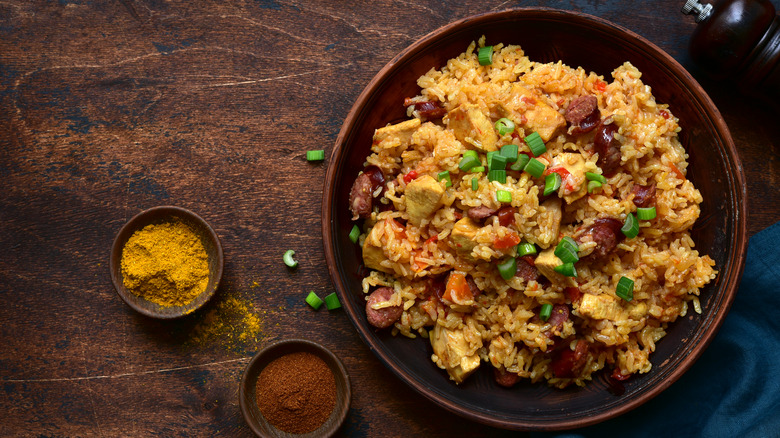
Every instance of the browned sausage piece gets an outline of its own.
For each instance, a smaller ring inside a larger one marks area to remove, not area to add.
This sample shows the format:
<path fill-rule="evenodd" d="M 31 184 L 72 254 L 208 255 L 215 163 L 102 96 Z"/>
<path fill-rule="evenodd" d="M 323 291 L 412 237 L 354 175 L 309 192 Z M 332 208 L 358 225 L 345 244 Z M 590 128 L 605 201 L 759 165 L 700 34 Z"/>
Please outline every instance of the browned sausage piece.
<path fill-rule="evenodd" d="M 570 317 L 569 307 L 564 304 L 554 304 L 550 317 L 547 322 L 552 325 L 552 330 L 553 334 L 557 333 L 560 334 L 564 324 Z"/>
<path fill-rule="evenodd" d="M 481 293 L 482 292 L 477 285 L 470 274 L 466 276 L 466 281 L 468 285 L 471 292 L 473 298 L 476 299 Z"/>
<path fill-rule="evenodd" d="M 650 185 L 646 186 L 638 185 L 634 185 L 632 189 L 632 193 L 634 194 L 633 202 L 637 208 L 646 208 L 651 206 L 655 204 L 656 191 L 656 187 L 655 183 L 651 183 Z"/>
<path fill-rule="evenodd" d="M 516 275 L 522 278 L 527 282 L 533 281 L 538 281 L 540 275 L 539 272 L 535 266 L 527 261 L 525 257 L 519 257 L 516 261 Z"/>
<path fill-rule="evenodd" d="M 495 214 L 498 210 L 485 206 L 480 206 L 478 207 L 474 207 L 470 208 L 467 212 L 468 217 L 475 221 L 482 221 L 487 218 Z"/>
<path fill-rule="evenodd" d="M 550 365 L 551 365 L 554 376 L 560 378 L 573 378 L 578 376 L 587 362 L 589 348 L 587 342 L 583 339 L 579 339 L 573 351 L 567 347 L 557 351 Z"/>
<path fill-rule="evenodd" d="M 596 97 L 592 95 L 585 95 L 576 98 L 571 101 L 564 114 L 565 118 L 573 127 L 572 134 L 577 135 L 583 134 L 592 131 L 599 123 L 601 114 L 598 105 L 598 101 Z"/>
<path fill-rule="evenodd" d="M 597 257 L 602 257 L 610 253 L 625 236 L 620 230 L 622 227 L 622 222 L 613 218 L 599 218 L 594 221 L 594 224 L 587 228 L 583 233 L 578 236 L 577 240 L 581 243 L 588 240 L 584 238 L 589 235 L 591 241 L 596 242 L 597 245 L 590 255 Z"/>
<path fill-rule="evenodd" d="M 366 218 L 370 216 L 373 206 L 373 202 L 374 192 L 380 187 L 384 188 L 384 176 L 381 170 L 376 166 L 367 166 L 364 170 L 356 179 L 353 184 L 350 193 L 349 205 L 353 214 L 352 219 L 355 220 L 359 218 Z"/>
<path fill-rule="evenodd" d="M 613 123 L 601 124 L 597 130 L 594 139 L 594 143 L 595 149 L 599 156 L 596 164 L 601 168 L 605 176 L 612 176 L 620 165 L 621 157 L 620 142 L 614 136 L 618 130 L 618 126 Z"/>
<path fill-rule="evenodd" d="M 386 328 L 392 326 L 400 317 L 403 311 L 403 306 L 400 305 L 376 309 L 371 308 L 375 304 L 388 301 L 394 293 L 394 290 L 388 287 L 381 287 L 370 294 L 367 301 L 366 308 L 367 319 L 370 324 L 378 328 Z"/>
<path fill-rule="evenodd" d="M 412 98 L 404 98 L 404 107 L 414 106 L 414 110 L 417 111 L 421 119 L 426 120 L 433 120 L 442 118 L 447 113 L 446 109 L 442 107 L 440 101 L 428 101 L 414 102 Z"/>
<path fill-rule="evenodd" d="M 521 379 L 519 375 L 515 373 L 511 373 L 502 367 L 500 368 L 494 367 L 494 377 L 497 384 L 503 387 L 509 388 L 513 386 L 518 383 Z"/>
<path fill-rule="evenodd" d="M 499 224 L 503 226 L 508 226 L 515 222 L 514 213 L 515 209 L 508 206 L 506 206 L 499 209 L 496 214 L 499 220 Z"/>

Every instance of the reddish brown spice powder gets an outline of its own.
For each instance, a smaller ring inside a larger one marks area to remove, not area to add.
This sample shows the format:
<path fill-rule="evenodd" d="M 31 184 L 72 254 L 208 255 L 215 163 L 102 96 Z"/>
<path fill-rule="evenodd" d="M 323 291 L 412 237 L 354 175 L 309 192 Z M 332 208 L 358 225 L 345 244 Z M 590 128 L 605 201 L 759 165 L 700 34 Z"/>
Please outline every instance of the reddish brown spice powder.
<path fill-rule="evenodd" d="M 330 369 L 322 359 L 311 353 L 305 352 L 296 352 L 279 357 L 268 364 L 258 376 L 256 391 L 258 407 L 268 422 L 277 428 L 287 433 L 300 434 L 314 431 L 326 421 L 335 407 L 336 395 L 335 379 Z"/>

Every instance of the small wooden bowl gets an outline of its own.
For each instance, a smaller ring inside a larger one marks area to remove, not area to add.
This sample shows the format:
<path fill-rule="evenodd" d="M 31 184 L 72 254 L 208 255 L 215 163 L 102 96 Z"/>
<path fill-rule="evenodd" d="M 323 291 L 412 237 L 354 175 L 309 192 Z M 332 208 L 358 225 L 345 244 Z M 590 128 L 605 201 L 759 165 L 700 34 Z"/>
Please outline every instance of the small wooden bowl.
<path fill-rule="evenodd" d="M 590 425 L 628 412 L 660 393 L 690 368 L 716 334 L 734 298 L 744 266 L 747 242 L 746 184 L 737 150 L 726 124 L 715 105 L 695 79 L 669 55 L 634 32 L 587 14 L 542 8 L 521 8 L 475 15 L 444 26 L 419 39 L 388 62 L 367 85 L 345 119 L 329 161 L 322 206 L 322 231 L 327 265 L 344 310 L 371 351 L 402 381 L 438 405 L 466 418 L 501 428 L 521 430 L 561 430 Z M 611 78 L 611 71 L 628 61 L 638 68 L 658 101 L 669 104 L 683 129 L 679 137 L 689 156 L 688 177 L 704 196 L 699 219 L 691 231 L 697 250 L 714 258 L 719 276 L 701 290 L 702 315 L 689 314 L 670 325 L 667 335 L 650 357 L 654 369 L 625 381 L 622 396 L 613 395 L 603 372 L 584 388 L 554 389 L 542 384 L 521 383 L 510 390 L 497 386 L 487 365 L 461 385 L 454 385 L 430 359 L 430 344 L 423 338 L 412 340 L 374 329 L 365 318 L 365 298 L 361 284 L 363 274 L 360 247 L 348 238 L 353 225 L 348 203 L 351 187 L 371 149 L 374 129 L 408 118 L 402 100 L 420 93 L 417 78 L 434 67 L 439 68 L 484 35 L 488 44 L 519 44 L 532 61 L 563 63 Z"/>
<path fill-rule="evenodd" d="M 277 342 L 267 346 L 258 352 L 249 362 L 244 372 L 240 385 L 239 401 L 244 419 L 256 435 L 261 437 L 282 438 L 310 438 L 331 437 L 336 433 L 344 421 L 349 410 L 351 399 L 351 389 L 348 374 L 341 360 L 333 353 L 322 345 L 311 341 L 300 339 L 291 339 Z M 257 403 L 256 387 L 258 378 L 263 369 L 274 360 L 285 355 L 298 352 L 306 352 L 314 354 L 324 361 L 334 375 L 336 387 L 336 400 L 334 408 L 327 420 L 317 430 L 304 434 L 292 434 L 279 430 L 268 422 L 261 413 Z"/>
<path fill-rule="evenodd" d="M 139 213 L 131 219 L 121 228 L 112 245 L 109 263 L 112 281 L 119 296 L 132 308 L 140 313 L 153 318 L 168 319 L 176 318 L 193 312 L 202 306 L 214 295 L 222 277 L 224 262 L 222 247 L 217 235 L 207 222 L 192 211 L 183 208 L 172 206 L 158 206 Z M 122 250 L 130 237 L 137 231 L 150 224 L 169 222 L 177 219 L 188 225 L 199 237 L 205 248 L 208 255 L 209 275 L 209 281 L 205 291 L 188 304 L 181 306 L 163 306 L 140 297 L 129 290 L 124 284 L 121 263 Z"/>

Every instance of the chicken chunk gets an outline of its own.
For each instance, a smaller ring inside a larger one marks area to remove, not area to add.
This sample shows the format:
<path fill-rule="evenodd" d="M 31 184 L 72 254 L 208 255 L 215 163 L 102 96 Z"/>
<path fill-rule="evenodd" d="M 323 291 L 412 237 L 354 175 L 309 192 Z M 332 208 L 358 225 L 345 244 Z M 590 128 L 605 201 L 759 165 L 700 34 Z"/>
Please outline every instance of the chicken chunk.
<path fill-rule="evenodd" d="M 554 271 L 554 268 L 562 264 L 562 261 L 554 254 L 555 248 L 551 247 L 540 253 L 534 261 L 535 266 L 539 272 L 552 282 L 567 287 L 576 287 L 577 283 L 573 277 L 565 276 Z"/>
<path fill-rule="evenodd" d="M 480 366 L 480 358 L 477 352 L 478 348 L 471 346 L 462 329 L 449 329 L 437 324 L 430 333 L 430 341 L 433 348 L 434 355 L 433 360 L 439 367 L 447 371 L 451 379 L 457 383 L 461 383 Z"/>
<path fill-rule="evenodd" d="M 470 253 L 471 251 L 477 244 L 475 240 L 476 234 L 480 227 L 475 221 L 468 217 L 463 217 L 454 224 L 453 229 L 450 235 L 450 238 L 453 243 L 456 250 L 461 253 Z"/>
<path fill-rule="evenodd" d="M 388 259 L 384 252 L 382 238 L 384 231 L 384 227 L 383 222 L 379 222 L 368 232 L 362 248 L 363 263 L 367 268 L 389 273 L 394 273 L 391 268 L 383 266 L 381 263 Z"/>
<path fill-rule="evenodd" d="M 476 148 L 484 152 L 488 152 L 497 150 L 498 137 L 495 131 L 494 124 L 482 109 L 478 105 L 470 104 L 462 104 L 451 111 L 446 118 L 448 128 L 452 130 L 459 141 L 473 145 Z"/>
<path fill-rule="evenodd" d="M 524 120 L 526 121 L 521 124 L 530 130 L 538 133 L 545 143 L 550 140 L 558 129 L 564 127 L 566 123 L 565 117 L 541 99 L 543 98 L 532 90 L 519 83 L 515 83 L 512 87 L 511 92 L 511 97 L 506 105 L 501 103 L 497 104 L 499 109 L 508 117 L 517 122 Z"/>
<path fill-rule="evenodd" d="M 384 148 L 400 147 L 407 147 L 410 143 L 412 135 L 421 124 L 421 121 L 418 117 L 395 124 L 376 129 L 373 138 L 374 144 L 380 145 Z"/>
<path fill-rule="evenodd" d="M 620 304 L 617 298 L 607 295 L 597 295 L 586 293 L 583 295 L 579 305 L 578 312 L 581 316 L 593 319 L 608 319 L 610 320 L 625 319 L 625 310 Z"/>
<path fill-rule="evenodd" d="M 429 175 L 425 175 L 410 182 L 406 187 L 405 192 L 407 213 L 409 217 L 409 221 L 415 226 L 419 226 L 424 219 L 426 219 L 443 205 L 443 197 L 445 190 L 441 183 Z"/>
<path fill-rule="evenodd" d="M 547 171 L 556 173 L 556 169 L 564 169 L 558 173 L 562 175 L 561 193 L 564 200 L 569 204 L 581 198 L 587 194 L 586 171 L 586 165 L 585 160 L 580 153 L 562 153 L 554 156 Z"/>

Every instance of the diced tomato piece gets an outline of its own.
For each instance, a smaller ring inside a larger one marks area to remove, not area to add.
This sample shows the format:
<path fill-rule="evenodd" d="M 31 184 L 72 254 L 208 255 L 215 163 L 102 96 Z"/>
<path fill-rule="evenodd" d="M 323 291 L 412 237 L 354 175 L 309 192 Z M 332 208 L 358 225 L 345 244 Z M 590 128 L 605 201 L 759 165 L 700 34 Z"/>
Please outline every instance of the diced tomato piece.
<path fill-rule="evenodd" d="M 606 90 L 607 84 L 606 82 L 599 80 L 595 82 L 594 86 L 599 92 L 603 92 Z"/>
<path fill-rule="evenodd" d="M 510 248 L 519 244 L 521 240 L 519 236 L 515 232 L 510 232 L 504 236 L 496 238 L 493 243 L 494 248 L 501 250 L 501 249 L 505 249 Z"/>
<path fill-rule="evenodd" d="M 611 378 L 618 381 L 624 381 L 631 377 L 632 374 L 622 374 L 621 370 L 617 367 L 615 367 L 612 372 L 610 376 L 610 378 Z"/>
<path fill-rule="evenodd" d="M 451 302 L 458 303 L 462 303 L 473 299 L 473 294 L 464 274 L 457 272 L 453 272 L 449 275 L 444 293 L 442 298 Z"/>
<path fill-rule="evenodd" d="M 568 287 L 564 289 L 564 292 L 569 299 L 571 303 L 574 303 L 580 300 L 583 294 L 578 287 Z"/>
<path fill-rule="evenodd" d="M 419 176 L 417 171 L 413 170 L 403 176 L 404 181 L 408 184 Z"/>

